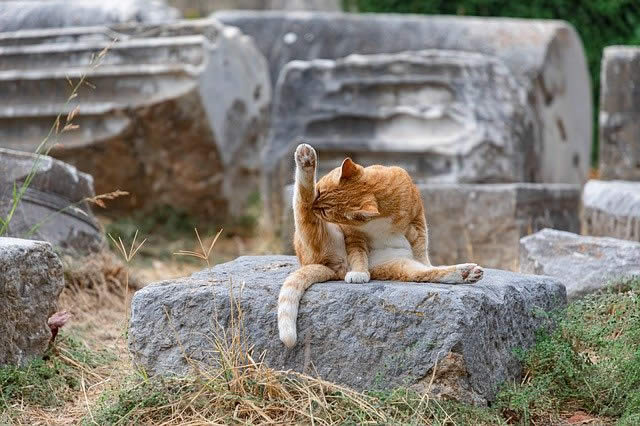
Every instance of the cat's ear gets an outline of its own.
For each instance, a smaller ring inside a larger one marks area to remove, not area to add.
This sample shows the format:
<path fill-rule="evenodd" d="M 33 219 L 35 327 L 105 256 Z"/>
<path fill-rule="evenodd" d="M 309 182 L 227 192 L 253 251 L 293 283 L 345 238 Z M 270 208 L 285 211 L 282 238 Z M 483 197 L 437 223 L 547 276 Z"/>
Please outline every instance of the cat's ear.
<path fill-rule="evenodd" d="M 351 218 L 356 220 L 360 219 L 361 220 L 365 220 L 373 218 L 380 216 L 380 215 L 376 202 L 368 202 L 363 205 L 361 209 L 355 211 L 350 214 Z"/>
<path fill-rule="evenodd" d="M 359 170 L 359 166 L 350 159 L 352 158 L 346 158 L 342 163 L 341 170 L 341 174 L 340 179 L 348 179 L 356 175 Z"/>

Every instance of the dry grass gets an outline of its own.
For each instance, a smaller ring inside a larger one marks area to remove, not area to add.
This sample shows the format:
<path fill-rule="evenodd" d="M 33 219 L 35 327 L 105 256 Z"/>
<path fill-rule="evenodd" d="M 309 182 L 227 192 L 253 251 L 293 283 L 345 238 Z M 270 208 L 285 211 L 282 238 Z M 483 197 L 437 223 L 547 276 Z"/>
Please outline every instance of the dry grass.
<path fill-rule="evenodd" d="M 63 262 L 65 274 L 65 288 L 60 298 L 60 305 L 71 310 L 73 314 L 84 313 L 93 314 L 97 308 L 105 308 L 112 309 L 117 305 L 122 305 L 126 293 L 128 299 L 129 291 L 125 291 L 128 283 L 129 290 L 134 291 L 142 287 L 135 275 L 129 278 L 128 267 L 114 254 L 108 249 L 79 258 L 75 258 L 68 256 L 63 257 Z"/>
<path fill-rule="evenodd" d="M 197 258 L 206 261 L 207 266 L 211 266 L 211 261 L 210 259 L 212 251 L 218 239 L 223 231 L 222 229 L 216 234 L 208 248 L 206 249 L 198 232 L 197 228 L 193 228 L 200 246 L 200 250 L 199 252 L 188 250 L 180 250 L 173 254 L 176 256 L 188 256 Z"/>
<path fill-rule="evenodd" d="M 212 343 L 217 362 L 213 365 L 205 367 L 194 361 L 189 361 L 193 371 L 190 376 L 179 378 L 149 379 L 144 374 L 127 382 L 123 388 L 113 389 L 92 414 L 94 424 L 143 424 L 182 425 L 219 424 L 316 424 L 320 425 L 351 424 L 457 424 L 440 402 L 407 389 L 400 389 L 389 393 L 366 394 L 313 377 L 292 371 L 279 371 L 268 367 L 262 362 L 259 354 L 254 354 L 244 332 L 242 311 L 230 290 L 232 313 L 229 327 L 216 326 Z M 466 414 L 475 420 L 474 424 L 495 424 L 496 418 L 485 422 L 480 411 L 475 414 L 472 409 Z"/>

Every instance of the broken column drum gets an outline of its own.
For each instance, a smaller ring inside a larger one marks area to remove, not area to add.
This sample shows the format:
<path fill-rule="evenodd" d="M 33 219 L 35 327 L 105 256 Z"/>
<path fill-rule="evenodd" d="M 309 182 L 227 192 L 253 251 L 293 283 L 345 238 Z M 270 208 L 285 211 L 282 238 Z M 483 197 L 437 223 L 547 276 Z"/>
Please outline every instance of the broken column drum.
<path fill-rule="evenodd" d="M 241 214 L 249 195 L 258 188 L 259 152 L 265 138 L 270 97 L 270 86 L 266 62 L 249 37 L 214 20 L 198 20 L 151 26 L 140 25 L 40 30 L 0 34 L 0 98 L 12 100 L 0 109 L 0 138 L 2 146 L 32 152 L 47 132 L 60 112 L 65 116 L 78 105 L 79 113 L 75 120 L 80 128 L 60 136 L 61 146 L 52 148 L 51 154 L 93 175 L 98 194 L 118 189 L 129 191 L 132 196 L 115 200 L 110 207 L 124 209 L 147 209 L 162 205 L 172 205 L 191 213 L 205 215 L 209 218 L 227 218 L 232 214 Z M 67 77 L 76 82 L 83 75 L 96 88 L 91 90 L 84 88 L 72 102 L 64 104 L 69 92 Z M 86 66 L 105 48 L 109 48 L 97 69 Z"/>

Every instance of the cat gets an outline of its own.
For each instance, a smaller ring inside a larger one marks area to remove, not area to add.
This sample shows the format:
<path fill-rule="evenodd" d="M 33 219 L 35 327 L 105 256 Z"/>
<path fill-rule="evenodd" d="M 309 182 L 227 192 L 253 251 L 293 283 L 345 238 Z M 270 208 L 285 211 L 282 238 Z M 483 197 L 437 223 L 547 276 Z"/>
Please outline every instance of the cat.
<path fill-rule="evenodd" d="M 280 340 L 290 349 L 297 341 L 296 324 L 299 302 L 305 290 L 315 283 L 333 280 L 344 280 L 349 283 L 365 283 L 372 279 L 457 284 L 478 282 L 483 276 L 483 268 L 473 263 L 435 267 L 429 261 L 427 226 L 421 194 L 408 173 L 400 167 L 370 166 L 365 168 L 346 158 L 340 167 L 334 169 L 316 183 L 317 154 L 309 144 L 300 144 L 295 151 L 295 178 L 293 204 L 295 228 L 294 247 L 301 267 L 286 278 L 281 288 L 278 303 L 278 323 Z"/>

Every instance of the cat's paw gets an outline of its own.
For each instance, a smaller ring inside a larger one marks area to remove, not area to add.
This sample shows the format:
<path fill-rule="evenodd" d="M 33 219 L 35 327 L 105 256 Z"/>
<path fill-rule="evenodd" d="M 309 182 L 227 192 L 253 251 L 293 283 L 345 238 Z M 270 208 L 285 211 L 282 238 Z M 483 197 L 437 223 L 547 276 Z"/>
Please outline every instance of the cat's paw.
<path fill-rule="evenodd" d="M 458 265 L 458 272 L 460 273 L 463 283 L 475 283 L 483 278 L 484 269 L 476 264 L 470 263 Z"/>
<path fill-rule="evenodd" d="M 349 271 L 345 276 L 345 277 L 344 281 L 348 283 L 366 283 L 370 281 L 370 274 L 369 272 L 365 272 Z"/>
<path fill-rule="evenodd" d="M 297 167 L 306 171 L 310 171 L 315 169 L 317 161 L 317 156 L 316 152 L 312 146 L 303 143 L 298 146 L 295 153 L 295 160 Z"/>

